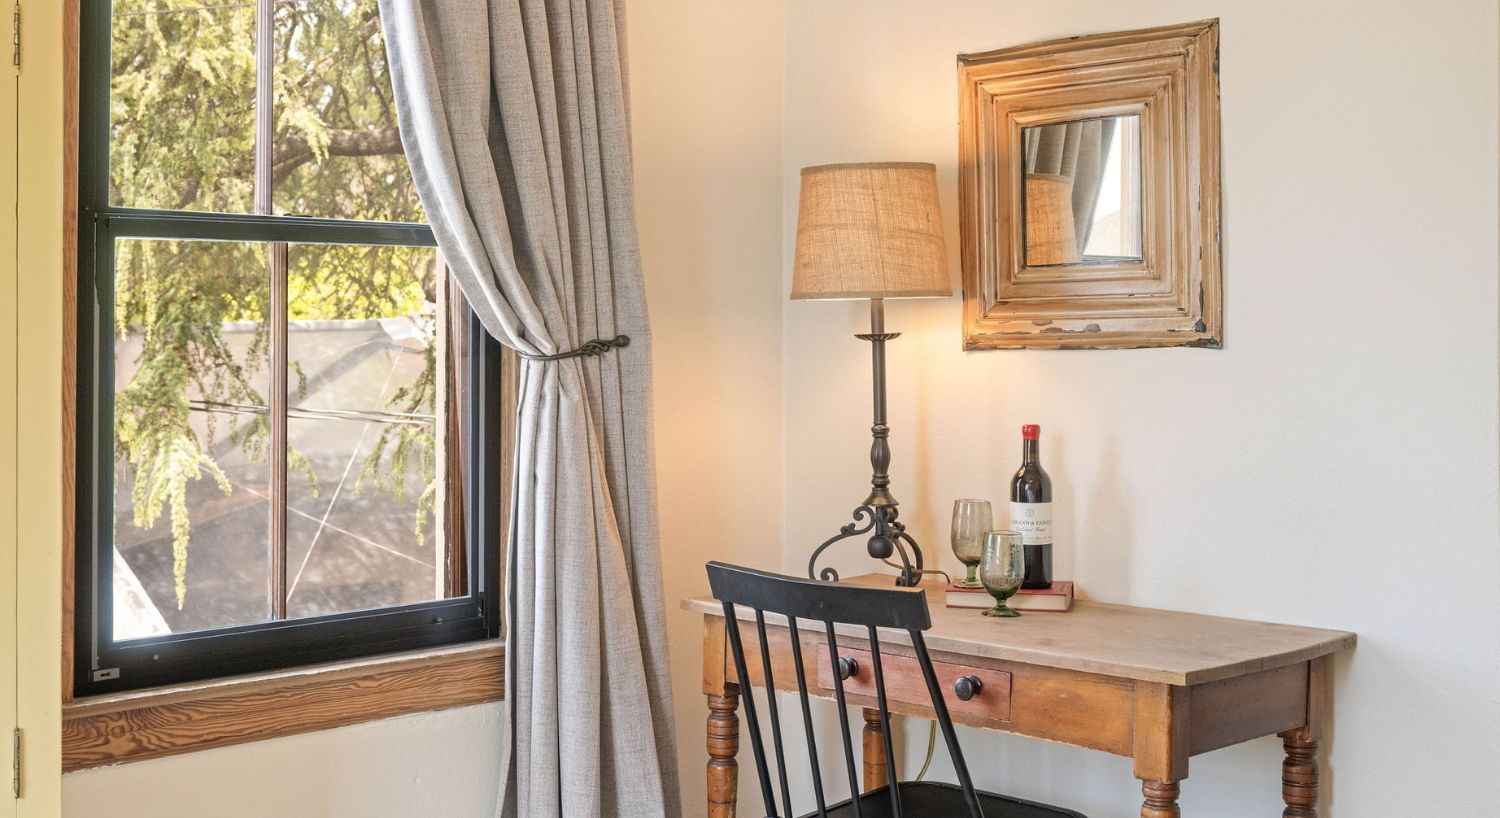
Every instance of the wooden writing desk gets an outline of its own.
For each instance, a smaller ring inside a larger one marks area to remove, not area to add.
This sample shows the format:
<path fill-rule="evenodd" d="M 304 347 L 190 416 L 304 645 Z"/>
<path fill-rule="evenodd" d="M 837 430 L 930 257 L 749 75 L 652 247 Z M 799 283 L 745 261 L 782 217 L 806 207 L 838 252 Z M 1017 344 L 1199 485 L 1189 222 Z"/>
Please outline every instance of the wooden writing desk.
<path fill-rule="evenodd" d="M 1316 816 L 1318 793 L 1317 747 L 1327 708 L 1326 657 L 1355 645 L 1352 633 L 1079 601 L 1068 614 L 1030 613 L 1015 619 L 993 620 L 974 610 L 945 608 L 940 584 L 927 586 L 933 626 L 925 637 L 955 723 L 1050 740 L 1131 757 L 1144 794 L 1141 818 L 1177 818 L 1180 782 L 1187 777 L 1190 756 L 1267 735 L 1280 735 L 1287 753 L 1282 769 L 1284 817 Z M 708 698 L 708 816 L 733 818 L 736 806 L 739 684 L 727 646 L 722 606 L 710 597 L 683 601 L 684 609 L 704 614 L 703 692 Z M 892 713 L 932 717 L 924 687 L 906 689 L 892 678 L 910 674 L 916 665 L 904 632 L 881 632 Z M 846 682 L 850 702 L 865 706 L 864 757 L 865 788 L 883 787 L 886 768 L 874 698 L 859 694 L 859 674 Z M 800 628 L 805 667 L 819 669 L 816 683 L 809 677 L 810 694 L 832 699 L 832 677 L 821 627 Z M 777 688 L 795 690 L 790 644 L 783 618 L 766 615 Z M 979 695 L 964 703 L 951 693 L 954 678 L 971 673 L 985 680 Z M 838 630 L 840 651 L 847 655 L 868 647 L 862 629 Z M 748 654 L 759 645 L 753 625 L 741 630 Z M 871 575 L 847 581 L 886 585 L 889 576 Z M 759 664 L 752 662 L 750 685 L 764 686 Z"/>

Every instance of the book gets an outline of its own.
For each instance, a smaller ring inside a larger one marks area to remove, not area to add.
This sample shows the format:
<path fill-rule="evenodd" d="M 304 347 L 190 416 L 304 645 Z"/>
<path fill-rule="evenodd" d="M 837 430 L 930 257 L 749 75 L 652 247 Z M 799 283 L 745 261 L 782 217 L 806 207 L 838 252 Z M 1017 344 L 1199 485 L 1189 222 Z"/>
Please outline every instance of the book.
<path fill-rule="evenodd" d="M 1071 609 L 1074 598 L 1073 581 L 1054 581 L 1048 589 L 1021 589 L 1007 601 L 1010 608 L 1020 611 L 1047 612 L 1065 612 Z M 972 589 L 949 585 L 946 589 L 946 606 L 950 608 L 987 609 L 994 607 L 994 599 L 982 588 Z"/>

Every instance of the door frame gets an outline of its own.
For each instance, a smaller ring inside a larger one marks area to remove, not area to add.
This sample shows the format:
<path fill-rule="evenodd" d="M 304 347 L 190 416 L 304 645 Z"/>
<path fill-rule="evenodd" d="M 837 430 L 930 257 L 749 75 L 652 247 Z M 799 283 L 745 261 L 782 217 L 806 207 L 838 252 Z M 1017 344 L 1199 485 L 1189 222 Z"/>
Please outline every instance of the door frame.
<path fill-rule="evenodd" d="M 11 195 L 15 197 L 14 324 L 14 482 L 15 624 L 15 675 L 16 721 L 22 731 L 21 794 L 14 802 L 16 818 L 60 818 L 61 812 L 62 627 L 65 577 L 62 560 L 65 531 L 64 487 L 65 469 L 63 402 L 68 343 L 65 286 L 70 279 L 67 170 L 73 154 L 67 134 L 72 125 L 66 106 L 69 66 L 76 66 L 77 0 L 24 0 L 14 4 L 21 12 L 21 66 L 5 66 L 16 77 L 15 184 Z"/>
<path fill-rule="evenodd" d="M 16 600 L 17 546 L 19 535 L 17 484 L 19 476 L 17 453 L 18 429 L 17 363 L 19 343 L 18 322 L 17 231 L 17 95 L 20 77 L 12 65 L 0 68 L 0 602 L 0 643 L 0 770 L 12 771 L 14 760 L 12 735 L 18 723 L 17 676 L 18 607 L 10 602 Z M 0 788 L 0 818 L 14 818 L 18 806 L 7 785 Z"/>

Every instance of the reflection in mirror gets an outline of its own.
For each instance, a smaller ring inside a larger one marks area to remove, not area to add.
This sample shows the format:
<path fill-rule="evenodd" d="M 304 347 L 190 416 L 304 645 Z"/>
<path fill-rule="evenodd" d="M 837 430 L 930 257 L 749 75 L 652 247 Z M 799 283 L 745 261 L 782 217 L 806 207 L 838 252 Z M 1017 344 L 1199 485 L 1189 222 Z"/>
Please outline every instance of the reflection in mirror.
<path fill-rule="evenodd" d="M 1142 260 L 1140 115 L 1132 114 L 1050 124 L 1023 128 L 1025 255 L 1027 267 Z"/>

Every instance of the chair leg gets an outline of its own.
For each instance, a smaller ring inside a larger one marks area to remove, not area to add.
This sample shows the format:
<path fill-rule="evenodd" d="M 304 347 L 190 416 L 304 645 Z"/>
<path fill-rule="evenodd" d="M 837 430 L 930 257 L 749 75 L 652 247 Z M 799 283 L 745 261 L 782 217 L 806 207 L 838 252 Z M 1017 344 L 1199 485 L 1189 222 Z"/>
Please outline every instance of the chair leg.
<path fill-rule="evenodd" d="M 1142 780 L 1142 786 L 1145 799 L 1140 814 L 1142 818 L 1180 818 L 1181 812 L 1177 803 L 1180 793 L 1180 782 L 1148 780 Z"/>
<path fill-rule="evenodd" d="M 709 695 L 707 699 L 710 712 L 707 721 L 707 746 L 709 757 L 707 768 L 708 818 L 734 818 L 736 810 L 738 775 L 736 756 L 739 748 L 739 721 L 737 713 L 739 696 L 738 685 L 726 683 L 723 695 Z"/>

